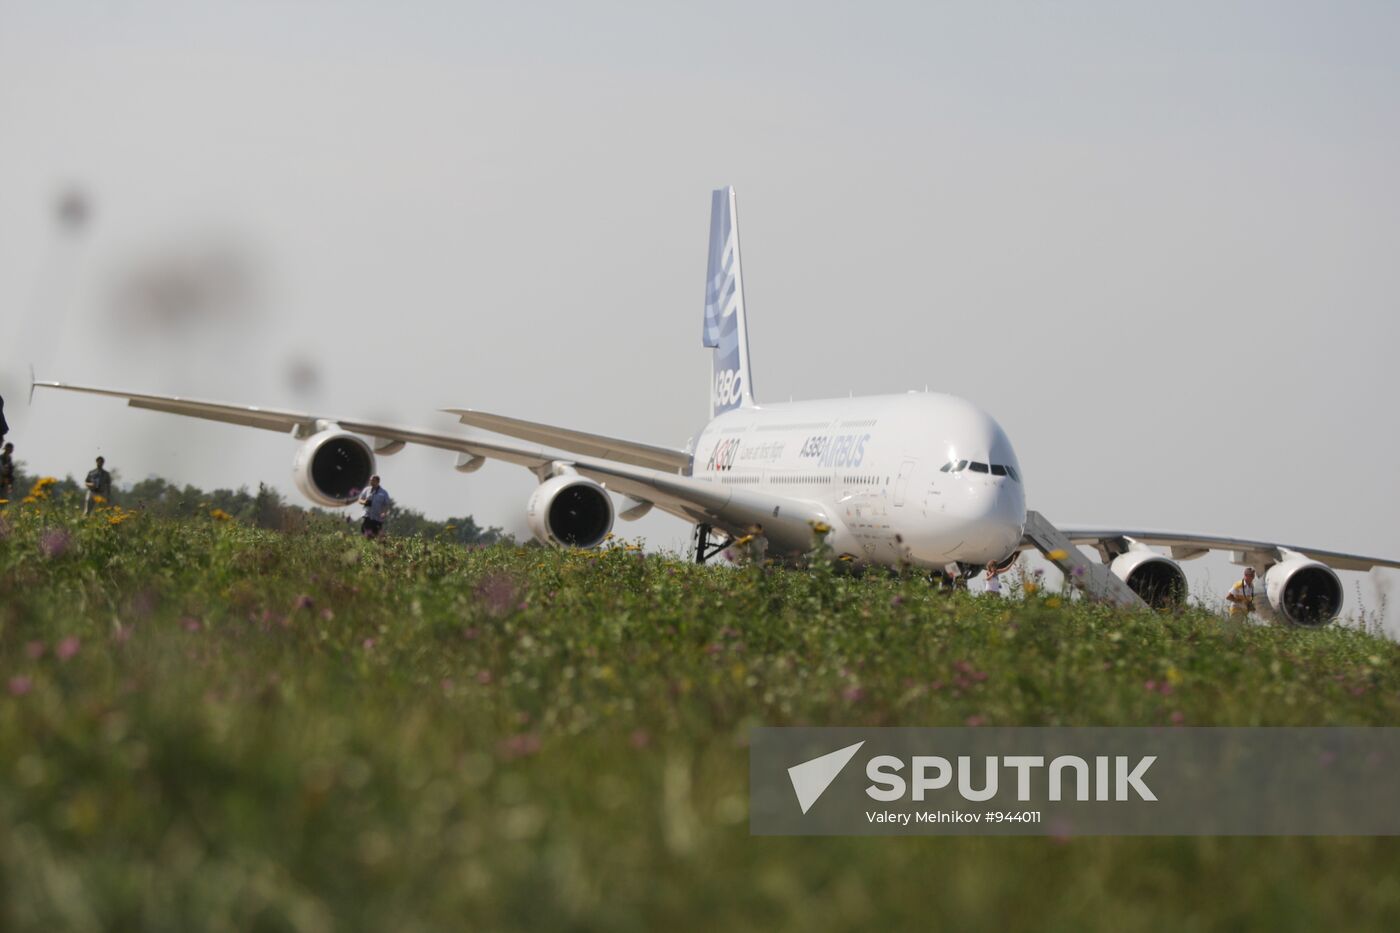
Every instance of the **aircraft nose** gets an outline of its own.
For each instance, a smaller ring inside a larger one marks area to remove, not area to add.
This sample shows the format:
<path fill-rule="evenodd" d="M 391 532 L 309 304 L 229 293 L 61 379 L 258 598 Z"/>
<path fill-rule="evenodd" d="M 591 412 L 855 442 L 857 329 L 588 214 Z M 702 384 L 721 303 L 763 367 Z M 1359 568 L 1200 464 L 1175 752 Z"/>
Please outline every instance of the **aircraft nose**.
<path fill-rule="evenodd" d="M 1020 542 L 1025 522 L 1024 496 L 1019 485 L 1010 481 L 993 481 L 973 486 L 962 499 L 956 513 L 960 534 L 964 542 L 959 550 L 974 555 L 977 561 L 999 560 L 1011 552 Z"/>

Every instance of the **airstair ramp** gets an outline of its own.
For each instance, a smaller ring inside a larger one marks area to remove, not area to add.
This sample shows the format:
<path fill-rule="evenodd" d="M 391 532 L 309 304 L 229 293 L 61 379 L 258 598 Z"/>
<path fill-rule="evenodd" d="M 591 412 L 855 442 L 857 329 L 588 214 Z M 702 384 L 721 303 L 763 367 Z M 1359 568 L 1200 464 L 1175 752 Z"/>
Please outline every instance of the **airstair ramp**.
<path fill-rule="evenodd" d="M 1092 561 L 1046 518 L 1037 511 L 1027 511 L 1024 536 L 1048 560 L 1064 573 L 1066 578 L 1089 598 L 1126 608 L 1148 608 L 1146 603 L 1104 564 Z"/>

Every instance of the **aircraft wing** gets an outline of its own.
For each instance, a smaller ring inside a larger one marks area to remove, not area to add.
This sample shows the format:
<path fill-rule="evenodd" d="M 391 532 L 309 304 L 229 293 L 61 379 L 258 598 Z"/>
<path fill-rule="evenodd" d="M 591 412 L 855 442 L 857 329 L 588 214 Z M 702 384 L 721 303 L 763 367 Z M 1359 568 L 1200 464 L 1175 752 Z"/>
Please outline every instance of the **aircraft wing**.
<path fill-rule="evenodd" d="M 1310 547 L 1222 536 L 1143 530 L 1060 528 L 1061 532 L 1075 544 L 1087 544 L 1099 547 L 1112 547 L 1127 540 L 1169 548 L 1171 557 L 1177 560 L 1188 560 L 1213 550 L 1237 551 L 1246 555 L 1245 561 L 1276 562 L 1283 559 L 1283 551 L 1294 552 L 1327 564 L 1335 569 L 1365 572 L 1376 567 L 1400 569 L 1400 561 L 1338 552 Z"/>
<path fill-rule="evenodd" d="M 690 465 L 690 455 L 685 451 L 660 447 L 468 409 L 443 409 L 447 413 L 457 415 L 461 423 L 517 438 L 605 459 L 645 466 L 668 472 L 679 472 Z"/>
<path fill-rule="evenodd" d="M 680 452 L 496 416 L 484 416 L 479 420 L 540 438 L 557 437 L 560 443 L 613 454 L 609 457 L 584 455 L 543 445 L 452 434 L 346 418 L 54 382 L 34 382 L 34 386 L 124 399 L 132 407 L 287 433 L 303 439 L 330 425 L 370 438 L 377 453 L 392 453 L 408 443 L 448 450 L 473 458 L 495 459 L 523 466 L 542 476 L 556 464 L 566 464 L 579 473 L 602 484 L 607 490 L 642 501 L 690 522 L 708 522 L 734 531 L 758 520 L 772 533 L 786 530 L 793 539 L 810 540 L 810 523 L 830 519 L 815 503 L 729 486 L 680 474 Z M 671 470 L 638 463 L 637 459 L 666 464 Z"/>

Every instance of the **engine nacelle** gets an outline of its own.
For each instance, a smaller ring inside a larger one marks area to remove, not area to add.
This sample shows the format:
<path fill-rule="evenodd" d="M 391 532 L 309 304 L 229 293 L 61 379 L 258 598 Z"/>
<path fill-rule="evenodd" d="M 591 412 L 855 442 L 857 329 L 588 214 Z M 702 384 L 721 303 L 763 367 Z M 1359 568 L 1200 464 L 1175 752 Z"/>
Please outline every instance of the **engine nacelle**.
<path fill-rule="evenodd" d="M 1326 565 L 1298 554 L 1268 568 L 1265 574 L 1265 591 L 1272 609 L 1291 624 L 1306 627 L 1321 627 L 1332 621 L 1340 612 L 1343 600 L 1342 584 L 1336 573 Z"/>
<path fill-rule="evenodd" d="M 609 495 L 600 484 L 579 475 L 560 475 L 543 482 L 530 497 L 527 508 L 528 524 L 535 537 L 544 544 L 591 549 L 602 543 L 612 529 L 614 518 L 614 509 Z"/>
<path fill-rule="evenodd" d="M 1188 590 L 1186 576 L 1178 564 L 1169 558 L 1146 549 L 1133 548 L 1114 558 L 1109 569 L 1153 609 L 1169 608 L 1184 603 Z"/>
<path fill-rule="evenodd" d="M 298 488 L 307 498 L 320 505 L 331 507 L 341 507 L 354 502 L 375 471 L 375 459 L 372 449 L 364 439 L 344 431 L 333 429 L 319 432 L 306 440 L 298 450 L 293 465 L 294 479 Z"/>

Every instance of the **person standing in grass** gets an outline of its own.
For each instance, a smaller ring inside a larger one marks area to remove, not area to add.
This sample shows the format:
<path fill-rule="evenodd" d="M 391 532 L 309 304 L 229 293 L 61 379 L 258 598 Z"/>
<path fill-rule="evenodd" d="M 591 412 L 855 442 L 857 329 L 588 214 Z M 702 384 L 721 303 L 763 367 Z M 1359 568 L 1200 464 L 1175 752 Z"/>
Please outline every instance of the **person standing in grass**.
<path fill-rule="evenodd" d="M 999 596 L 1002 592 L 999 577 L 1000 572 L 998 569 L 995 561 L 989 561 L 986 567 L 986 587 L 985 592 L 990 595 Z"/>
<path fill-rule="evenodd" d="M 1241 580 L 1235 583 L 1225 597 L 1228 604 L 1228 618 L 1242 620 L 1248 617 L 1254 610 L 1254 599 L 1255 593 L 1253 584 L 1255 576 L 1255 571 L 1253 567 L 1245 567 Z"/>
<path fill-rule="evenodd" d="M 104 469 L 105 459 L 101 456 L 97 456 L 95 463 L 95 468 L 88 473 L 85 479 L 86 494 L 84 506 L 84 515 L 90 514 L 94 504 L 102 504 L 111 500 L 111 474 Z"/>
<path fill-rule="evenodd" d="M 6 442 L 0 450 L 0 500 L 9 500 L 12 496 L 12 491 L 14 480 L 14 466 L 12 456 L 14 448 L 13 443 Z"/>
<path fill-rule="evenodd" d="M 361 534 L 367 538 L 376 538 L 381 535 L 384 523 L 390 510 L 390 498 L 387 492 L 380 484 L 380 478 L 377 474 L 370 477 L 369 485 L 361 493 L 357 502 L 365 508 L 361 525 Z"/>

